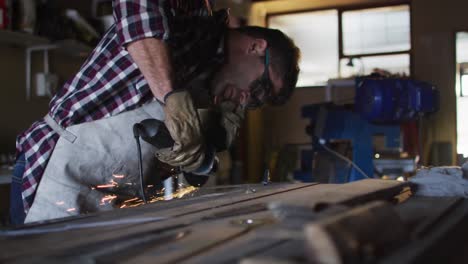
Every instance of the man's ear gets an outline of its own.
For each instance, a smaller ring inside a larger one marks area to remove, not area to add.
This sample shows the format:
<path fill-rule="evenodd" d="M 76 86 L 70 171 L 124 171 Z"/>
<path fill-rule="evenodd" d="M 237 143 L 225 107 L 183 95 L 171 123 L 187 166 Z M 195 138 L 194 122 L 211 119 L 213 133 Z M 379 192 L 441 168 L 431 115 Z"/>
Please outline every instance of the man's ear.
<path fill-rule="evenodd" d="M 260 56 L 264 56 L 265 52 L 266 47 L 267 49 L 267 41 L 263 39 L 259 38 L 252 38 L 252 39 L 249 45 L 248 53 Z"/>

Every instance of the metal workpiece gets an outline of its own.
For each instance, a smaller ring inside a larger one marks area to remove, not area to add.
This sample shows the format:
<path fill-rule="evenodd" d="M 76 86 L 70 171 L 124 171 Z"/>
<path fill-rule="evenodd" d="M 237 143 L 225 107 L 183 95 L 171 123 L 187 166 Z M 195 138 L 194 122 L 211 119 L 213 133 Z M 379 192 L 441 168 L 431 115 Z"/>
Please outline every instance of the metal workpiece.
<path fill-rule="evenodd" d="M 363 180 L 346 184 L 288 183 L 278 183 L 223 186 L 199 188 L 183 198 L 146 204 L 136 207 L 126 208 L 41 223 L 33 223 L 17 228 L 0 231 L 0 263 L 101 263 L 325 263 L 425 263 L 429 256 L 435 258 L 448 252 L 452 260 L 458 257 L 457 251 L 445 251 L 448 245 L 466 245 L 466 236 L 462 240 L 453 236 L 468 216 L 468 203 L 463 199 L 451 198 L 413 197 L 410 183 L 387 180 Z"/>

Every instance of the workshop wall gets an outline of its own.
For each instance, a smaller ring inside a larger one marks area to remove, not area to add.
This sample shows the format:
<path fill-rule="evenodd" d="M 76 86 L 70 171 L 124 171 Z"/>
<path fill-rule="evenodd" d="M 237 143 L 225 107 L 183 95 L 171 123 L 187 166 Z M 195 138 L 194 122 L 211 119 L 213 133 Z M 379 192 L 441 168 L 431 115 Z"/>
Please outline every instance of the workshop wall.
<path fill-rule="evenodd" d="M 0 116 L 2 123 L 0 133 L 0 154 L 5 153 L 13 153 L 15 150 L 15 139 L 18 134 L 29 127 L 33 122 L 46 114 L 48 109 L 48 104 L 51 98 L 34 96 L 34 88 L 35 86 L 34 77 L 36 73 L 43 71 L 43 56 L 42 52 L 34 52 L 32 59 L 31 83 L 32 95 L 31 100 L 26 101 L 26 86 L 25 47 L 12 46 L 2 43 L 0 47 Z M 58 74 L 59 78 L 59 82 L 58 89 L 67 80 L 73 76 L 78 70 L 85 58 L 83 57 L 73 57 L 68 54 L 52 52 L 49 52 L 49 65 L 51 73 Z M 48 15 L 52 17 L 58 16 L 66 9 L 76 9 L 83 17 L 88 18 L 91 14 L 92 0 L 71 1 L 61 0 L 50 0 L 49 3 L 54 7 L 53 12 L 50 9 Z M 12 26 L 14 30 L 19 30 L 18 25 L 11 21 Z M 18 10 L 15 14 L 21 14 Z M 19 19 L 12 19 L 15 21 Z"/>
<path fill-rule="evenodd" d="M 425 163 L 429 165 L 431 155 L 430 150 L 433 142 L 450 142 L 452 146 L 452 163 L 456 163 L 456 108 L 455 81 L 456 58 L 455 49 L 455 31 L 468 30 L 468 19 L 467 15 L 468 5 L 468 1 L 464 0 L 454 0 L 442 2 L 437 0 L 412 0 L 412 18 L 414 77 L 432 83 L 440 90 L 440 109 L 438 113 L 428 119 L 424 123 L 424 129 Z"/>
<path fill-rule="evenodd" d="M 34 117 L 40 113 L 45 113 L 47 106 L 47 102 L 40 100 L 34 100 L 30 102 L 26 102 L 25 85 L 25 73 L 24 50 L 20 48 L 15 48 L 0 46 L 0 56 L 3 60 L 0 60 L 0 81 L 1 85 L 0 94 L 0 117 L 2 121 L 2 128 L 0 131 L 0 149 L 2 153 L 13 152 L 15 144 L 15 136 L 31 122 Z"/>
<path fill-rule="evenodd" d="M 26 91 L 25 84 L 26 80 L 25 63 L 25 49 L 17 47 L 0 46 L 0 81 L 1 86 L 0 91 L 0 119 L 2 122 L 0 133 L 0 153 L 11 153 L 15 151 L 15 139 L 18 134 L 29 127 L 33 122 L 46 114 L 48 109 L 48 104 L 51 98 L 32 96 L 31 100 L 26 101 Z M 52 53 L 50 57 L 50 72 L 58 74 L 60 79 L 60 84 L 62 84 L 74 74 L 78 70 L 84 59 L 85 58 L 74 58 L 64 55 Z M 42 71 L 42 52 L 38 52 L 33 56 L 32 71 L 32 77 L 36 73 Z M 35 88 L 34 76 L 32 79 L 32 88 Z"/>

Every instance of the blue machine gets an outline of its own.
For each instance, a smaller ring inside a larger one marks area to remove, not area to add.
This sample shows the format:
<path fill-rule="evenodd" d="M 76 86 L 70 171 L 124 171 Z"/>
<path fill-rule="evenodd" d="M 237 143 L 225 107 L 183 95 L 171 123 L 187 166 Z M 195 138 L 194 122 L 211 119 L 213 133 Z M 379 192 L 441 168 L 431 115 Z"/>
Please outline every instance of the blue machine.
<path fill-rule="evenodd" d="M 313 175 L 311 161 L 317 153 L 323 152 L 323 147 L 318 142 L 319 138 L 328 142 L 332 140 L 347 140 L 351 142 L 352 150 L 352 161 L 367 175 L 373 178 L 374 170 L 373 136 L 377 134 L 385 137 L 386 148 L 400 148 L 400 126 L 401 122 L 413 120 L 438 110 L 438 92 L 432 85 L 423 82 L 405 79 L 357 78 L 355 82 L 356 95 L 355 96 L 354 107 L 350 109 L 343 106 L 338 106 L 330 104 L 310 105 L 302 107 L 302 117 L 310 119 L 310 124 L 305 131 L 312 137 L 313 150 L 302 150 L 302 170 L 295 173 L 295 179 L 303 181 L 317 181 L 318 175 Z M 353 181 L 365 178 L 363 174 L 353 167 L 349 170 L 349 164 L 337 165 L 333 182 L 338 183 Z"/>
<path fill-rule="evenodd" d="M 437 111 L 439 104 L 439 94 L 435 87 L 425 82 L 418 81 L 407 79 L 389 79 L 367 78 L 356 78 L 355 110 L 365 119 L 371 122 L 382 124 L 397 124 L 405 121 L 414 120 L 419 117 Z"/>

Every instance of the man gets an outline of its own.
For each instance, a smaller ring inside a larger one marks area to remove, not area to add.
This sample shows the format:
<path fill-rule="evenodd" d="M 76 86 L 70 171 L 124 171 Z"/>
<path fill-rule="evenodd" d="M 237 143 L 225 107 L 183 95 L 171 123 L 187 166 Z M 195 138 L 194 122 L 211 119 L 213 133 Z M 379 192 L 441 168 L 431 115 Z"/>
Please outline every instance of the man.
<path fill-rule="evenodd" d="M 292 41 L 279 31 L 253 27 L 227 30 L 227 11 L 212 12 L 209 1 L 149 1 L 123 1 L 114 1 L 115 25 L 110 28 L 74 78 L 65 84 L 51 101 L 49 113 L 17 138 L 18 159 L 12 186 L 12 223 L 23 223 L 26 213 L 28 222 L 102 210 L 106 208 L 107 195 L 114 192 L 106 187 L 132 185 L 131 178 L 137 174 L 137 160 L 131 130 L 133 124 L 147 118 L 156 118 L 164 121 L 175 143 L 172 148 L 158 151 L 157 156 L 159 160 L 173 166 L 180 166 L 185 172 L 191 172 L 199 167 L 204 157 L 205 144 L 197 109 L 206 106 L 217 108 L 224 114 L 223 124 L 231 141 L 239 127 L 242 109 L 259 107 L 265 102 L 280 104 L 289 99 L 297 80 L 299 51 Z M 147 145 L 142 145 L 145 174 L 149 170 L 154 149 Z"/>

